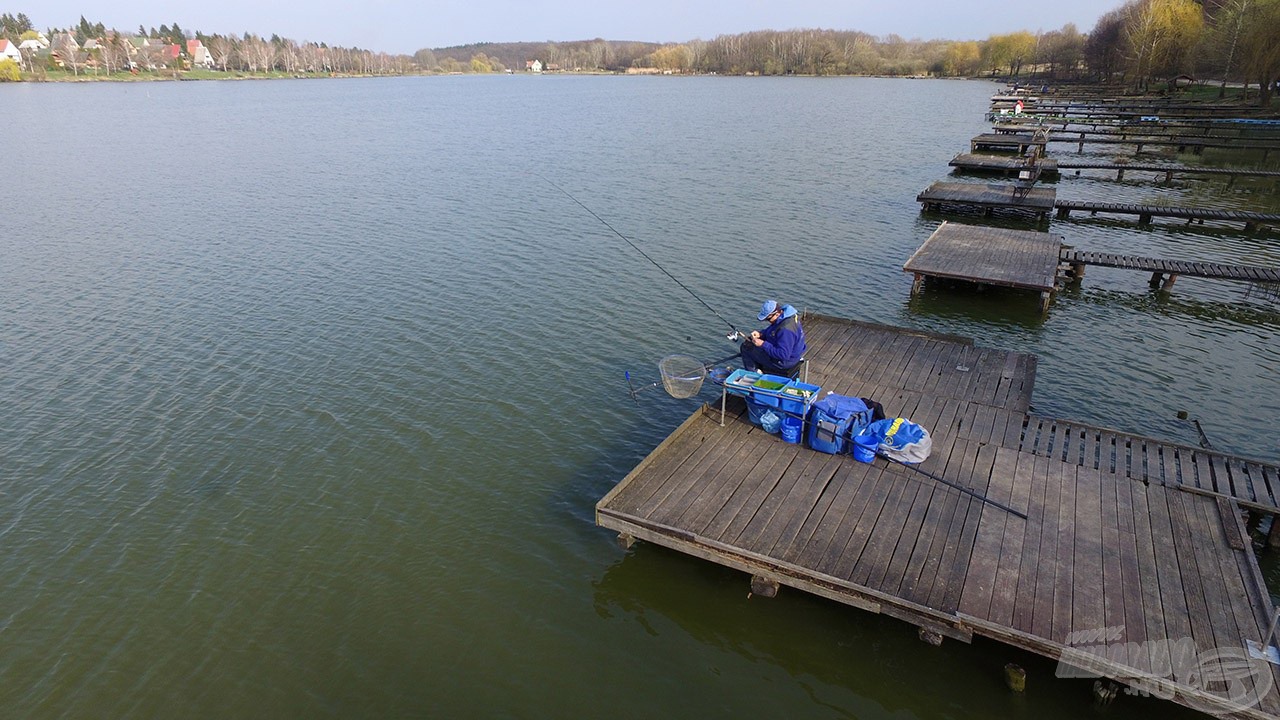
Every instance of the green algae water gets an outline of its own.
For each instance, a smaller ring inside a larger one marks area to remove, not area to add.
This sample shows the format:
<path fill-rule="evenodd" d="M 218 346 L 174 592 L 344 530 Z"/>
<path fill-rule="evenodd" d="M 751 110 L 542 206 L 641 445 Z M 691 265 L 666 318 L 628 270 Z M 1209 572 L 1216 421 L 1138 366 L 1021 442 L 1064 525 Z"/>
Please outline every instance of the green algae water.
<path fill-rule="evenodd" d="M 547 181 L 561 185 L 741 328 L 767 295 L 816 312 L 972 336 L 981 344 L 1039 354 L 1037 411 L 1195 444 L 1195 427 L 1175 415 L 1187 409 L 1220 448 L 1276 462 L 1280 396 L 1276 298 L 1246 285 L 1181 278 L 1171 296 L 1151 292 L 1140 275 L 1097 268 L 1041 317 L 1031 296 L 932 290 L 912 299 L 901 265 L 942 219 L 921 213 L 915 198 L 984 127 L 991 83 L 866 79 L 660 78 L 498 76 L 266 82 L 3 86 L 8 176 L 0 258 L 0 708 L 19 718 L 762 717 L 1074 718 L 1093 714 L 1087 681 L 1054 681 L 1054 664 L 982 641 L 928 648 L 909 625 L 787 590 L 774 599 L 750 598 L 743 575 L 644 544 L 625 555 L 593 521 L 593 504 L 697 407 L 655 391 L 630 399 L 624 373 L 651 383 L 659 358 L 677 351 L 711 359 L 732 353 L 721 321 Z M 1052 224 L 1079 249 L 1280 265 L 1275 236 L 1097 220 Z M 1085 175 L 1057 182 L 1059 197 L 1276 210 L 1270 187 L 1187 180 L 1164 186 Z M 1182 716 L 1178 707 L 1125 696 L 1114 709 L 1128 717 Z M 1008 693 L 1000 669 L 1011 660 L 1028 668 L 1028 693 Z"/>

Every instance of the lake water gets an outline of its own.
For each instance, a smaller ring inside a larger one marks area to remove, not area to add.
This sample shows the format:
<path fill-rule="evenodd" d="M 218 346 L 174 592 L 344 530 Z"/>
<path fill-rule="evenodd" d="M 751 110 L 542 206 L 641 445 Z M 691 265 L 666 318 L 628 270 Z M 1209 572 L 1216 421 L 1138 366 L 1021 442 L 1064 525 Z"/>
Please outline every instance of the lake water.
<path fill-rule="evenodd" d="M 624 555 L 593 521 L 593 504 L 696 407 L 653 390 L 631 401 L 623 373 L 650 383 L 664 354 L 729 355 L 728 326 L 748 327 L 766 295 L 823 313 L 973 336 L 980 344 L 1039 354 L 1036 411 L 1195 444 L 1195 427 L 1174 415 L 1187 409 L 1220 448 L 1278 462 L 1280 316 L 1275 301 L 1239 284 L 1182 278 L 1169 297 L 1150 292 L 1142 274 L 1091 268 L 1082 288 L 1061 294 L 1045 318 L 1028 295 L 931 290 L 913 300 L 901 265 L 943 218 L 922 214 L 915 199 L 983 129 L 992 83 L 866 79 L 658 78 L 490 76 L 361 80 L 0 86 L 5 118 L 5 213 L 0 243 L 0 705 L 9 717 L 1005 717 L 1072 718 L 1090 712 L 1087 682 L 1052 680 L 1053 664 L 982 641 L 928 648 L 908 625 L 793 592 L 749 601 L 744 576 L 644 544 Z M 1051 224 L 1080 249 L 1280 265 L 1276 236 L 1096 219 Z M 1276 210 L 1272 185 L 1178 180 L 1171 187 L 1089 173 L 1057 182 L 1059 196 Z M 1002 687 L 1001 666 L 1012 659 L 1029 668 L 1031 693 L 1016 697 Z M 712 312 L 556 187 L 579 199 L 712 307 Z M 1168 717 L 1172 706 L 1123 697 L 1125 716 Z"/>

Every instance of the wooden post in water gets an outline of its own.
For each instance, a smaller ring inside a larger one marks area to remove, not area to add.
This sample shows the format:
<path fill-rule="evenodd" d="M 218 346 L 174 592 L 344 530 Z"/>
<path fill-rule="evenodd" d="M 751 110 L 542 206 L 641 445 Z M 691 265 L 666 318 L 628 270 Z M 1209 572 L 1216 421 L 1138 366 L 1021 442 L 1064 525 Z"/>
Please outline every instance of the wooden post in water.
<path fill-rule="evenodd" d="M 776 596 L 780 586 L 778 582 L 759 575 L 753 575 L 751 579 L 751 595 L 758 595 L 771 598 Z"/>
<path fill-rule="evenodd" d="M 1026 671 L 1021 667 L 1013 663 L 1009 663 L 1004 666 L 1004 675 L 1007 686 L 1014 692 L 1021 693 L 1025 691 L 1026 679 Z"/>

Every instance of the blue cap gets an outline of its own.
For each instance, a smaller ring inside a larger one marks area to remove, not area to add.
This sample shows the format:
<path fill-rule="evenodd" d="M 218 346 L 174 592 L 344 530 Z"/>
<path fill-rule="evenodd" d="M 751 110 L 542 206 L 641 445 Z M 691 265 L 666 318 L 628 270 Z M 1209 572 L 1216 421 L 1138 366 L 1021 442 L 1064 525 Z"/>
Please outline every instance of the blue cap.
<path fill-rule="evenodd" d="M 765 301 L 762 305 L 760 314 L 758 316 L 758 320 L 763 321 L 771 314 L 777 310 L 778 304 L 776 300 L 770 299 Z"/>

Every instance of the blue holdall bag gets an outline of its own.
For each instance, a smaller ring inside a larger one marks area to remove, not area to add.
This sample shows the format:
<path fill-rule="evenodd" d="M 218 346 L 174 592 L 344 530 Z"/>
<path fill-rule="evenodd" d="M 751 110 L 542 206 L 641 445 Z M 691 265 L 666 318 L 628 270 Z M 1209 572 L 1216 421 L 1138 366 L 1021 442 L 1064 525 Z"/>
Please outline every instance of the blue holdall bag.
<path fill-rule="evenodd" d="M 808 445 L 811 449 L 828 454 L 838 454 L 843 452 L 851 431 L 855 433 L 869 422 L 871 413 L 865 402 L 861 398 L 843 396 L 835 393 L 829 393 L 813 404 L 809 417 Z"/>

